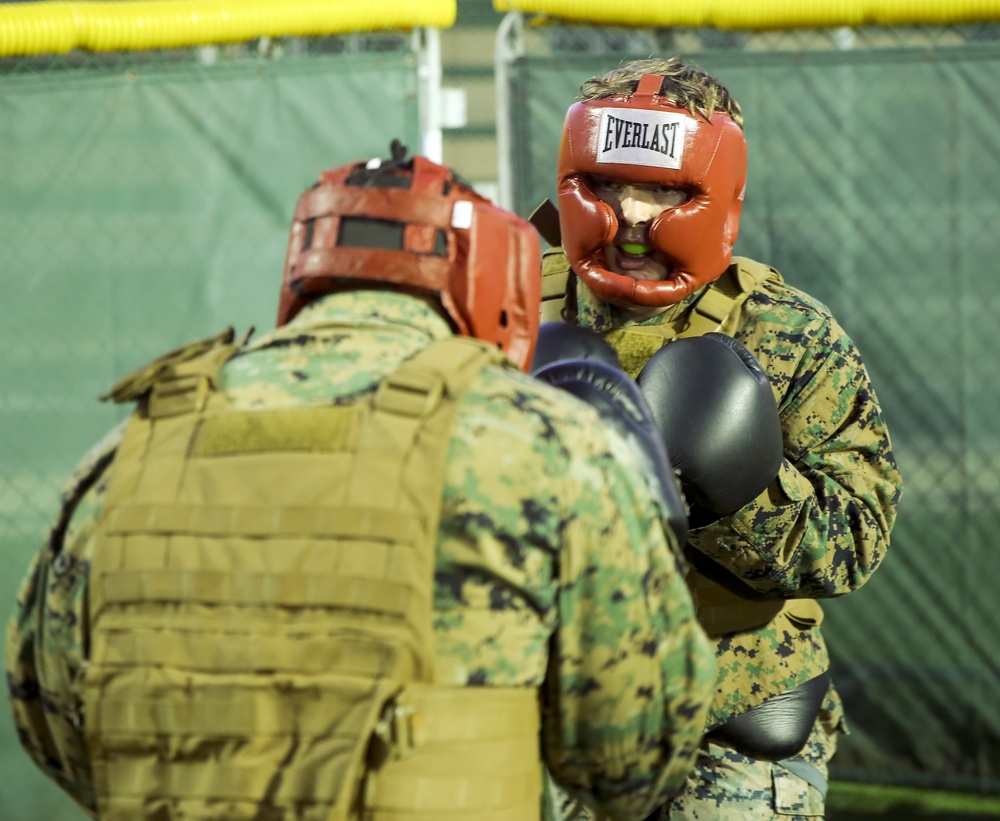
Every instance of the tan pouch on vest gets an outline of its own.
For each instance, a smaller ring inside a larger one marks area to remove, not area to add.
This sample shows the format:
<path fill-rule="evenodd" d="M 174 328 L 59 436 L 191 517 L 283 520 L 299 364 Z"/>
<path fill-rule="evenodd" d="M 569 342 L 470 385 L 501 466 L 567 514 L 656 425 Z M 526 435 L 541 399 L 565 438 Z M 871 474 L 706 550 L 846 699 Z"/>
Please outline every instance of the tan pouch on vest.
<path fill-rule="evenodd" d="M 371 400 L 354 406 L 238 411 L 213 389 L 219 369 L 234 349 L 225 338 L 195 357 L 172 361 L 154 376 L 122 386 L 118 395 L 142 400 L 118 450 L 99 527 L 91 574 L 92 651 L 85 692 L 86 729 L 102 821 L 167 818 L 286 819 L 313 821 L 370 817 L 392 797 L 395 761 L 420 760 L 420 744 L 398 738 L 397 713 L 425 726 L 451 743 L 433 682 L 433 567 L 445 463 L 452 421 L 463 390 L 485 364 L 500 361 L 497 352 L 470 339 L 454 338 L 433 345 L 387 378 Z M 501 702 L 517 701 L 508 713 L 529 708 L 537 725 L 535 693 L 475 689 L 461 693 L 463 710 L 499 713 Z M 481 763 L 496 752 L 485 730 L 468 744 L 484 743 L 486 752 L 446 751 L 425 758 L 430 768 L 458 759 Z M 389 738 L 382 771 L 388 785 L 364 789 L 367 757 Z M 538 770 L 537 731 L 521 727 L 516 757 L 534 750 L 533 765 Z M 490 818 L 493 805 L 465 797 L 469 818 Z M 420 790 L 431 790 L 441 773 L 400 771 L 399 780 L 430 778 Z M 408 807 L 423 814 L 436 812 L 420 800 Z"/>
<path fill-rule="evenodd" d="M 786 602 L 782 600 L 760 601 L 744 597 L 727 589 L 722 585 L 699 572 L 692 567 L 688 576 L 688 584 L 694 599 L 698 619 L 708 635 L 715 637 L 739 631 L 750 630 L 768 624 L 784 607 Z"/>
<path fill-rule="evenodd" d="M 699 621 L 710 636 L 717 637 L 730 633 L 755 629 L 771 622 L 781 612 L 787 617 L 795 629 L 804 630 L 819 626 L 824 618 L 821 605 L 813 599 L 759 600 L 745 597 L 733 592 L 692 567 L 688 576 L 688 584 L 693 596 Z"/>
<path fill-rule="evenodd" d="M 444 817 L 490 821 L 522 821 L 540 818 L 541 770 L 539 751 L 539 707 L 535 688 L 446 688 L 423 684 L 411 684 L 392 703 L 393 712 L 379 728 L 380 738 L 385 738 L 387 724 L 395 727 L 388 733 L 395 743 L 377 749 L 386 751 L 373 756 L 365 787 L 365 821 L 425 821 Z"/>

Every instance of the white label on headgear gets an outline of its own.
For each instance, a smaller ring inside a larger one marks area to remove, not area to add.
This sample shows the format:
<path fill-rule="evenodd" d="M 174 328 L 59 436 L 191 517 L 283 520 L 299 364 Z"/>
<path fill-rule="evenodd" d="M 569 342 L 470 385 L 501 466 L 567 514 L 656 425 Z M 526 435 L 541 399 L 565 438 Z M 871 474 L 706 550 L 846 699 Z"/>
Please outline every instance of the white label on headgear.
<path fill-rule="evenodd" d="M 468 229 L 472 226 L 473 206 L 472 201 L 460 200 L 454 204 L 451 224 L 453 228 L 462 229 Z"/>
<path fill-rule="evenodd" d="M 602 112 L 599 127 L 596 161 L 600 163 L 610 163 L 651 166 L 673 169 L 680 169 L 684 150 L 687 116 L 678 113 L 620 108 L 604 108 Z"/>

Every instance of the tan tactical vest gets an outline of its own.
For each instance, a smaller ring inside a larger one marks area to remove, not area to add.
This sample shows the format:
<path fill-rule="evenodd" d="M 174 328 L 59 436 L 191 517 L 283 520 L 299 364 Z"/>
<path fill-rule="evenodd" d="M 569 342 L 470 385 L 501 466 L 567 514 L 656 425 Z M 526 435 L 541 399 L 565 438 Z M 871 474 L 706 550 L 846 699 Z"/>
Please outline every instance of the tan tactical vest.
<path fill-rule="evenodd" d="M 453 688 L 434 685 L 432 618 L 434 557 L 450 429 L 462 392 L 484 365 L 500 360 L 495 349 L 459 336 L 432 345 L 387 378 L 372 399 L 347 406 L 235 410 L 215 387 L 218 372 L 236 350 L 231 332 L 163 358 L 115 387 L 112 399 L 139 402 L 116 455 L 98 529 L 90 578 L 91 662 L 86 681 L 86 727 L 101 821 L 148 819 L 219 819 L 415 821 L 443 816 L 484 821 L 512 821 L 539 816 L 541 773 L 537 693 L 532 688 Z"/>
<path fill-rule="evenodd" d="M 730 266 L 720 278 L 709 285 L 690 311 L 662 324 L 615 329 L 604 335 L 617 352 L 624 370 L 635 378 L 652 355 L 671 340 L 717 332 L 733 336 L 740 322 L 740 308 L 753 291 L 765 281 L 782 282 L 778 270 L 747 258 L 734 257 Z M 818 625 L 822 620 L 823 613 L 819 603 L 811 599 L 764 601 L 749 598 L 727 588 L 692 567 L 688 575 L 688 584 L 692 592 L 700 622 L 710 636 L 720 636 L 732 632 L 750 630 L 768 623 L 781 614 L 790 620 L 795 629 L 804 629 Z M 567 295 L 571 268 L 560 248 L 552 248 L 543 256 L 542 321 L 559 320 Z"/>

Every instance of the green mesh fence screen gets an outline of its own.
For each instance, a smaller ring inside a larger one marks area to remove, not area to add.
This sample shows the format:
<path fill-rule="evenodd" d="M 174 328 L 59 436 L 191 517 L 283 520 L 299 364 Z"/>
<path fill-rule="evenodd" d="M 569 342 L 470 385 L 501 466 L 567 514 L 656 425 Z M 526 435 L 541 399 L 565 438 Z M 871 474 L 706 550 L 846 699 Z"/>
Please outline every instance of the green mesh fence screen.
<path fill-rule="evenodd" d="M 352 37 L 137 55 L 96 55 L 0 62 L 0 546 L 0 596 L 5 624 L 21 577 L 57 506 L 58 492 L 80 454 L 124 413 L 95 400 L 118 378 L 163 350 L 234 325 L 239 332 L 273 327 L 285 247 L 296 198 L 324 170 L 362 157 L 386 156 L 393 136 L 418 149 L 417 61 L 406 36 Z M 0 817 L 6 821 L 52 821 L 84 817 L 34 769 L 18 747 L 5 700 L 0 717 Z"/>
<path fill-rule="evenodd" d="M 906 487 L 889 559 L 864 590 L 827 605 L 827 635 L 851 730 L 834 762 L 833 777 L 847 780 L 998 793 L 1000 789 L 1000 618 L 992 556 L 1000 541 L 1000 425 L 1000 367 L 993 352 L 1000 298 L 996 265 L 1000 201 L 1000 46 L 994 26 L 971 29 L 873 30 L 760 35 L 559 29 L 527 31 L 525 53 L 512 62 L 510 79 L 515 207 L 525 216 L 544 198 L 554 196 L 554 170 L 563 115 L 581 81 L 630 57 L 680 54 L 723 79 L 743 106 L 750 149 L 747 198 L 736 252 L 774 264 L 789 282 L 825 301 L 860 345 L 887 417 Z"/>

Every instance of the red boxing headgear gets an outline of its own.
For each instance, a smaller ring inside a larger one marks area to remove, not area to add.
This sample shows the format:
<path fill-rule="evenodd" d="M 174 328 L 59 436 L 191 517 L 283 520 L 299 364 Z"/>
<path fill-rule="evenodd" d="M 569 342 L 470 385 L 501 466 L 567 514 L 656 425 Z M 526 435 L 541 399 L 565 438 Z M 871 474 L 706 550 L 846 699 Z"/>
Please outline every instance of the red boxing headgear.
<path fill-rule="evenodd" d="M 709 121 L 659 95 L 662 76 L 643 75 L 635 93 L 574 103 L 566 115 L 558 164 L 557 188 L 562 241 L 568 260 L 582 281 L 599 297 L 614 304 L 659 307 L 673 304 L 722 275 L 730 262 L 737 235 L 745 188 L 747 148 L 742 129 L 727 113 L 715 111 Z M 671 269 L 667 281 L 642 281 L 607 270 L 603 249 L 614 241 L 619 226 L 613 208 L 594 194 L 588 179 L 593 176 L 628 183 L 672 186 L 685 189 L 690 196 L 683 204 L 667 209 L 650 222 L 650 244 L 665 257 Z"/>
<path fill-rule="evenodd" d="M 282 283 L 277 322 L 279 326 L 289 321 L 304 305 L 319 295 L 372 282 L 391 284 L 436 298 L 461 334 L 496 344 L 512 360 L 526 370 L 534 352 L 540 313 L 540 249 L 537 234 L 529 223 L 492 203 L 456 179 L 448 169 L 419 156 L 405 162 L 394 146 L 394 160 L 355 163 L 324 172 L 317 183 L 302 195 L 296 207 Z"/>

